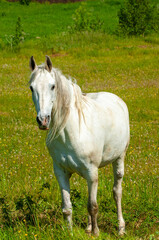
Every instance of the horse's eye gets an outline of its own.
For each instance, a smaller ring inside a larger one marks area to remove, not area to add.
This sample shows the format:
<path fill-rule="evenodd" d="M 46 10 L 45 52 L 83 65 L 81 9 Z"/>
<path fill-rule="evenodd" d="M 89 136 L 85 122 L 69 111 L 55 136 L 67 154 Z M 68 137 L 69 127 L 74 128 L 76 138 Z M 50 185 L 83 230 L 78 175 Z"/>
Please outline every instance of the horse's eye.
<path fill-rule="evenodd" d="M 34 87 L 30 86 L 30 89 L 33 93 L 33 88 Z"/>
<path fill-rule="evenodd" d="M 52 85 L 51 90 L 54 90 L 55 86 L 56 85 Z"/>

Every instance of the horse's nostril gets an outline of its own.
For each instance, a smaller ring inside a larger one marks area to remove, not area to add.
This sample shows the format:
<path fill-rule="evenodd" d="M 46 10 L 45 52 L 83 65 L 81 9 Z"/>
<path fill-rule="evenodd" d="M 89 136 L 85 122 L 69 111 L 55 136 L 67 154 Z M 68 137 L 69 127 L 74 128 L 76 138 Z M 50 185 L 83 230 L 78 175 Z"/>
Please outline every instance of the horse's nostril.
<path fill-rule="evenodd" d="M 40 122 L 38 115 L 36 118 L 38 124 L 41 124 L 41 120 Z"/>

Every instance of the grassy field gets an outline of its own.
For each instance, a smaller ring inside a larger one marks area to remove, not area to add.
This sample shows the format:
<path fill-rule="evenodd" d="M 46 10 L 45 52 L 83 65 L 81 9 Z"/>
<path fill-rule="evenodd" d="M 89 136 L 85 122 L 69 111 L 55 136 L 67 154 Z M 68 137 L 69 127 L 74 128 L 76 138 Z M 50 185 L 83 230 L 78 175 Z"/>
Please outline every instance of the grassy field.
<path fill-rule="evenodd" d="M 21 17 L 22 22 L 24 31 L 26 34 L 26 39 L 34 39 L 37 37 L 51 36 L 55 34 L 68 31 L 68 27 L 72 24 L 73 18 L 72 20 L 72 15 L 77 8 L 78 8 L 80 4 L 79 2 L 75 3 L 63 4 L 43 4 L 33 3 L 28 6 L 21 5 L 17 2 L 13 3 L 4 2 L 1 0 L 0 5 L 1 5 L 0 14 L 1 18 L 0 25 L 0 38 L 4 40 L 6 39 L 6 35 L 14 34 L 15 26 L 16 20 L 17 22 L 17 17 Z M 118 1 L 88 1 L 87 5 L 87 9 L 91 10 L 94 15 L 98 15 L 104 23 L 104 27 L 105 31 L 110 32 L 115 31 L 117 23 L 117 17 L 116 13 L 120 7 L 120 3 L 124 1 L 122 0 Z"/>
<path fill-rule="evenodd" d="M 1 92 L 0 97 L 0 108 L 1 130 L 0 143 L 1 147 L 0 164 L 0 239 L 8 240 L 31 239 L 92 239 L 94 236 L 87 236 L 84 231 L 87 223 L 87 189 L 85 180 L 75 174 L 71 179 L 71 194 L 73 206 L 73 217 L 74 225 L 73 236 L 68 232 L 64 225 L 61 209 L 61 198 L 58 185 L 53 173 L 52 162 L 45 146 L 46 133 L 39 131 L 36 122 L 36 114 L 32 101 L 28 83 L 30 73 L 29 66 L 29 58 L 33 54 L 38 64 L 44 62 L 46 54 L 50 56 L 54 66 L 62 70 L 64 74 L 69 75 L 76 79 L 83 92 L 109 91 L 118 95 L 127 103 L 130 113 L 131 139 L 125 162 L 125 173 L 123 185 L 123 212 L 126 223 L 127 234 L 121 239 L 147 239 L 152 240 L 159 238 L 159 231 L 157 227 L 159 217 L 158 180 L 158 173 L 159 143 L 158 138 L 159 126 L 159 34 L 155 33 L 146 37 L 130 38 L 120 38 L 113 34 L 117 26 L 117 19 L 116 15 L 122 1 L 106 1 L 89 1 L 87 7 L 94 8 L 94 13 L 99 15 L 104 22 L 104 32 L 91 32 L 68 34 L 68 28 L 72 23 L 72 15 L 80 3 L 68 4 L 41 5 L 33 2 L 30 6 L 22 6 L 17 3 L 8 3 L 0 0 L 0 64 L 1 68 L 0 75 Z M 120 239 L 117 234 L 117 228 L 116 209 L 112 194 L 113 179 L 112 166 L 108 166 L 99 170 L 99 178 L 98 199 L 99 209 L 98 222 L 100 230 L 100 235 L 98 239 Z M 21 17 L 23 28 L 27 35 L 19 50 L 13 51 L 7 43 L 6 36 L 14 34 L 17 16 Z"/>

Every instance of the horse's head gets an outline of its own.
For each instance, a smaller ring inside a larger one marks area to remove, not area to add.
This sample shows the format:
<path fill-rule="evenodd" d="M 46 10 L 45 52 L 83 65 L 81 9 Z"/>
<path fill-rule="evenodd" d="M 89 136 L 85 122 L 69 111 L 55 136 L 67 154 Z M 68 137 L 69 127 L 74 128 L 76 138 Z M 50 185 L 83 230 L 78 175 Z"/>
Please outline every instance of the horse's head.
<path fill-rule="evenodd" d="M 51 112 L 52 110 L 55 97 L 55 79 L 54 75 L 52 71 L 52 63 L 49 57 L 47 55 L 45 65 L 37 66 L 33 57 L 33 55 L 30 59 L 30 67 L 32 72 L 30 82 L 30 88 L 32 92 L 32 98 L 35 105 L 36 110 L 37 114 L 37 118 L 36 118 L 40 129 L 46 130 L 50 128 L 49 127 L 51 119 Z"/>

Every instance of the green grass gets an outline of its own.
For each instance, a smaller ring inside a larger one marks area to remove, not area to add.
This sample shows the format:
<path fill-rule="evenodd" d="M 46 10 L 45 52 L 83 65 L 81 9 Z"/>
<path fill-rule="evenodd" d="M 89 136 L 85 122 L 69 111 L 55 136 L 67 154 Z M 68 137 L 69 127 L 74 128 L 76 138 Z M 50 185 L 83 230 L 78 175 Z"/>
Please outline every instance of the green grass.
<path fill-rule="evenodd" d="M 59 33 L 68 31 L 68 26 L 71 26 L 73 21 L 72 16 L 74 12 L 78 7 L 81 3 L 59 4 L 43 4 L 32 3 L 28 6 L 21 5 L 17 2 L 18 3 L 12 3 L 0 2 L 1 7 L 0 12 L 0 19 L 1 17 L 0 26 L 1 31 L 0 34 L 0 39 L 1 37 L 4 41 L 6 37 L 5 35 L 10 35 L 14 34 L 15 28 L 15 24 L 19 15 L 22 21 L 24 31 L 26 34 L 26 39 L 34 39 L 38 37 L 53 35 Z M 103 17 L 100 18 L 104 21 L 106 30 L 113 31 L 117 24 L 116 10 L 116 5 L 112 6 L 111 4 L 105 4 L 99 1 L 92 1 L 87 3 L 87 8 L 92 10 L 93 14 L 96 14 Z M 117 4 L 118 9 L 119 8 L 120 4 Z M 108 27 L 108 22 L 111 22 Z M 114 21 L 110 21 L 111 18 Z"/>
<path fill-rule="evenodd" d="M 158 173 L 157 164 L 159 149 L 158 141 L 159 123 L 159 80 L 158 60 L 159 48 L 159 35 L 155 34 L 145 37 L 122 39 L 108 33 L 110 28 L 112 33 L 116 27 L 111 23 L 116 21 L 115 17 L 111 20 L 120 5 L 118 1 L 92 1 L 88 2 L 89 7 L 101 4 L 111 7 L 106 33 L 101 32 L 77 34 L 70 35 L 67 31 L 67 26 L 71 24 L 71 16 L 79 3 L 73 4 L 43 5 L 33 3 L 27 8 L 16 3 L 12 4 L 0 1 L 4 9 L 0 11 L 8 12 L 5 17 L 1 17 L 0 26 L 0 37 L 5 47 L 0 49 L 0 61 L 1 65 L 0 80 L 1 87 L 0 104 L 0 111 L 1 131 L 0 142 L 1 146 L 0 152 L 0 239 L 8 240 L 29 239 L 91 239 L 84 232 L 87 222 L 87 189 L 85 180 L 75 174 L 71 180 L 71 191 L 73 206 L 73 216 L 74 224 L 73 237 L 64 226 L 61 209 L 61 198 L 59 188 L 53 173 L 52 162 L 45 145 L 45 133 L 38 130 L 36 122 L 36 114 L 32 101 L 28 83 L 30 73 L 29 66 L 29 58 L 33 54 L 38 64 L 44 62 L 46 53 L 50 56 L 54 66 L 62 70 L 64 74 L 75 77 L 83 92 L 110 91 L 120 96 L 127 103 L 130 113 L 131 139 L 125 162 L 125 173 L 123 185 L 123 196 L 122 203 L 127 233 L 122 239 L 158 239 L 159 235 L 157 223 L 159 217 L 158 208 Z M 112 194 L 113 179 L 112 166 L 108 166 L 99 170 L 98 202 L 99 206 L 98 223 L 100 230 L 100 235 L 98 239 L 118 239 L 117 228 L 116 209 Z M 19 51 L 15 52 L 5 46 L 5 31 L 9 34 L 14 33 L 15 24 L 9 24 L 10 20 L 14 23 L 20 14 L 24 18 L 26 12 L 25 31 L 29 33 L 28 37 L 20 46 Z M 58 28 L 54 28 L 51 19 L 47 27 L 46 21 L 51 17 L 52 9 L 59 11 L 55 17 Z M 35 12 L 37 12 L 39 19 L 45 26 L 35 25 Z M 64 21 L 59 17 L 62 12 L 67 16 Z M 104 19 L 104 10 L 100 8 L 102 13 L 100 17 Z M 52 24 L 52 33 L 48 30 Z M 1 25 L 9 26 L 6 30 Z M 40 15 L 40 11 L 44 13 L 45 17 Z M 29 29 L 29 20 L 32 25 Z M 41 39 L 35 39 L 38 35 Z M 94 10 L 99 12 L 98 7 Z"/>
<path fill-rule="evenodd" d="M 68 26 L 72 26 L 73 20 L 72 16 L 75 10 L 79 7 L 80 3 L 79 2 L 75 3 L 63 4 L 44 4 L 32 3 L 28 6 L 20 5 L 19 2 L 11 3 L 6 2 L 2 0 L 0 2 L 0 39 L 6 41 L 7 36 L 14 34 L 15 30 L 15 25 L 18 17 L 21 17 L 23 28 L 26 35 L 26 39 L 35 39 L 38 37 L 42 37 L 57 34 L 55 33 L 68 32 Z M 102 20 L 104 24 L 103 29 L 106 32 L 111 34 L 116 32 L 116 30 L 118 23 L 117 13 L 121 6 L 124 2 L 124 0 L 112 0 L 114 1 L 106 0 L 98 0 L 100 1 L 94 0 L 96 1 L 87 1 L 86 7 L 91 11 L 93 15 L 98 16 Z M 156 0 L 151 0 L 152 4 L 156 4 L 159 2 Z"/>

